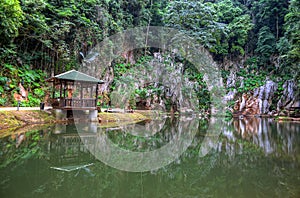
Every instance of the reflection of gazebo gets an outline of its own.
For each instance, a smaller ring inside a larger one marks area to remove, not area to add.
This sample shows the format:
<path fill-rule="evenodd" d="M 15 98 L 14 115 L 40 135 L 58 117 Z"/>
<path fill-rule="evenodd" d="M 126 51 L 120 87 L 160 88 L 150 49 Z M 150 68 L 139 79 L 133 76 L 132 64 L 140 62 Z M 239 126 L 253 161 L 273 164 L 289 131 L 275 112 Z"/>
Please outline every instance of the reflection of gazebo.
<path fill-rule="evenodd" d="M 92 165 L 96 158 L 90 152 L 87 147 L 91 147 L 96 149 L 97 137 L 97 123 L 92 123 L 92 122 L 87 125 L 86 123 L 78 124 L 74 125 L 56 124 L 53 132 L 49 137 L 49 141 L 47 144 L 47 152 L 49 155 L 50 162 L 52 166 L 50 168 L 61 171 L 69 172 L 72 171 L 78 171 L 81 169 L 86 170 L 86 168 Z"/>
<path fill-rule="evenodd" d="M 51 163 L 56 167 L 67 167 L 72 165 L 79 166 L 83 164 L 88 164 L 94 161 L 94 156 L 89 152 L 88 148 L 92 147 L 96 149 L 97 138 L 97 134 L 93 131 L 89 131 L 90 129 L 85 128 L 77 131 L 77 125 L 65 125 L 61 124 L 61 127 L 66 126 L 65 131 L 57 132 L 59 131 L 53 131 L 56 133 L 51 134 L 49 142 L 47 148 L 49 153 L 51 153 L 54 155 L 50 155 Z M 86 124 L 82 124 L 82 126 L 86 127 Z M 80 123 L 78 127 L 81 127 Z"/>
<path fill-rule="evenodd" d="M 96 110 L 97 108 L 98 89 L 98 85 L 104 83 L 104 81 L 97 79 L 93 77 L 77 71 L 75 70 L 70 70 L 70 71 L 57 75 L 47 80 L 49 82 L 53 82 L 52 103 L 53 108 L 59 109 L 70 110 Z"/>

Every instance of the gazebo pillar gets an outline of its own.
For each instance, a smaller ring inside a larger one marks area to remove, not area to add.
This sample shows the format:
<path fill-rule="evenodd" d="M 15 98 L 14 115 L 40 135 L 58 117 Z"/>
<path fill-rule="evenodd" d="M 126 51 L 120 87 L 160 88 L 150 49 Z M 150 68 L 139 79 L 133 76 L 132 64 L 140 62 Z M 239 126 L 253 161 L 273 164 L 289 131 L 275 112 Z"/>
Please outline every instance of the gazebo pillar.
<path fill-rule="evenodd" d="M 60 84 L 60 98 L 62 98 L 62 82 L 63 81 L 59 80 Z"/>
<path fill-rule="evenodd" d="M 93 87 L 95 86 L 90 86 L 90 98 L 92 98 L 93 92 Z"/>
<path fill-rule="evenodd" d="M 52 97 L 54 100 L 55 96 L 55 81 L 53 81 L 52 93 Z"/>
<path fill-rule="evenodd" d="M 81 106 L 83 106 L 83 99 L 82 101 L 83 97 L 83 87 L 81 82 L 80 87 L 80 94 Z"/>
<path fill-rule="evenodd" d="M 97 108 L 98 95 L 98 85 L 100 84 L 96 84 L 96 96 L 95 105 Z"/>
<path fill-rule="evenodd" d="M 66 98 L 66 81 L 64 81 L 64 88 L 63 97 Z"/>

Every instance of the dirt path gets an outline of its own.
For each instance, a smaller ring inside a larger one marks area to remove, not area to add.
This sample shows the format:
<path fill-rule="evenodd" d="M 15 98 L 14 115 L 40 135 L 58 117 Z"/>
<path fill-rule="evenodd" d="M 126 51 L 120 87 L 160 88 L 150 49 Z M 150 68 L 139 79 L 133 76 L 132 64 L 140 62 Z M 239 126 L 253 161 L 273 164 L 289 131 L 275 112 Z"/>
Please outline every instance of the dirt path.
<path fill-rule="evenodd" d="M 16 111 L 19 109 L 16 107 L 0 107 L 0 111 Z M 21 111 L 26 110 L 40 110 L 40 107 L 19 107 L 20 112 Z M 49 106 L 48 108 L 48 106 L 44 108 L 44 110 L 48 110 L 53 108 Z"/>

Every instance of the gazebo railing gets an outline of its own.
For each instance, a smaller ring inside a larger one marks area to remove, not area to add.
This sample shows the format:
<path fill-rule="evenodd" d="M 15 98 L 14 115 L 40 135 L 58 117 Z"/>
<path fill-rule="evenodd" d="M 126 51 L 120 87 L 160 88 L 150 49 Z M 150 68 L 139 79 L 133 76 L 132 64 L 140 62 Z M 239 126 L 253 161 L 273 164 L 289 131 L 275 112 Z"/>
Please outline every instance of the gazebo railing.
<path fill-rule="evenodd" d="M 67 107 L 96 107 L 96 99 L 92 98 L 86 98 L 82 99 L 78 98 L 65 98 L 64 101 L 64 106 Z"/>
<path fill-rule="evenodd" d="M 96 99 L 94 98 L 82 98 L 84 99 L 76 98 L 59 98 L 52 100 L 52 106 L 57 108 L 93 108 L 97 106 L 96 103 Z"/>

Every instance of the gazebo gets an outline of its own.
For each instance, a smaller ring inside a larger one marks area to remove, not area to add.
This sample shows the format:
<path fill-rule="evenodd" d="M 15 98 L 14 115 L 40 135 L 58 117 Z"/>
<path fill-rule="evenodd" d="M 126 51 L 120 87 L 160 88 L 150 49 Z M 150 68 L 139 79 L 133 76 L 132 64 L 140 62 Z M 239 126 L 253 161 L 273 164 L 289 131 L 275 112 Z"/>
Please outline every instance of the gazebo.
<path fill-rule="evenodd" d="M 97 110 L 98 89 L 98 85 L 104 83 L 104 81 L 98 79 L 78 71 L 74 70 L 71 70 L 64 73 L 57 75 L 46 80 L 48 82 L 52 82 L 53 84 L 52 94 L 51 101 L 52 107 L 55 109 L 70 110 Z"/>

